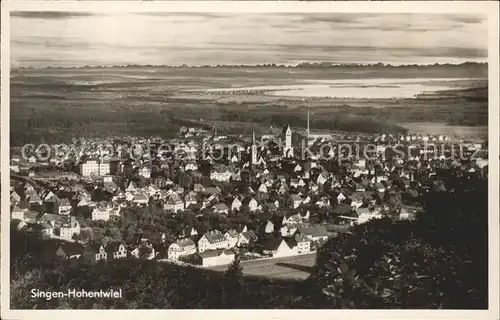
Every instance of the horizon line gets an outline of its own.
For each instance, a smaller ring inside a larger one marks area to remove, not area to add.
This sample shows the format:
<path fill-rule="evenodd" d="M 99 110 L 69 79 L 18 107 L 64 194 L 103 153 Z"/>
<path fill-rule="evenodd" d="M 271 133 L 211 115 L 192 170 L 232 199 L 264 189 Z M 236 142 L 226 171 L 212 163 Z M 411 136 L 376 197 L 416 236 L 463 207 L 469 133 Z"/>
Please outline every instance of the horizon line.
<path fill-rule="evenodd" d="M 392 67 L 396 68 L 405 67 L 428 67 L 451 66 L 460 66 L 469 64 L 476 65 L 488 65 L 488 61 L 479 62 L 475 61 L 466 61 L 459 63 L 451 63 L 403 64 L 395 64 L 379 62 L 377 63 L 334 63 L 326 61 L 317 62 L 306 61 L 293 64 L 262 63 L 260 64 L 222 64 L 200 65 L 189 65 L 185 64 L 175 65 L 166 65 L 162 64 L 158 65 L 142 64 L 126 64 L 120 65 L 114 64 L 110 64 L 75 66 L 61 66 L 49 65 L 41 67 L 27 66 L 11 66 L 11 70 L 33 69 L 37 70 L 46 69 L 75 69 L 98 68 L 116 68 L 133 67 L 148 68 L 152 67 L 175 68 L 222 68 L 226 67 L 239 68 L 251 67 L 280 68 L 295 68 L 302 69 L 352 67 Z"/>

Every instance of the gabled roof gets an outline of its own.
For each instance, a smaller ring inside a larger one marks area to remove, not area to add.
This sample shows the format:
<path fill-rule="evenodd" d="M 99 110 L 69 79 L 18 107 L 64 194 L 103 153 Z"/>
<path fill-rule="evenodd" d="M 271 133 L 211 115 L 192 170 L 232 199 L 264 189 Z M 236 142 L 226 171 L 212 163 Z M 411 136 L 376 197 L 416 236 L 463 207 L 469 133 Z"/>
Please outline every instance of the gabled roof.
<path fill-rule="evenodd" d="M 280 237 L 276 237 L 272 236 L 273 237 L 267 237 L 265 238 L 257 244 L 265 250 L 273 251 L 278 249 L 281 244 L 284 240 L 284 239 Z"/>
<path fill-rule="evenodd" d="M 301 234 L 308 235 L 315 237 L 318 237 L 329 236 L 329 234 L 324 226 L 314 226 L 316 227 L 300 228 L 299 227 L 299 231 Z"/>
<path fill-rule="evenodd" d="M 178 247 L 185 248 L 191 246 L 195 246 L 195 244 L 192 239 L 188 238 L 184 238 L 176 241 L 176 244 L 180 246 Z"/>
<path fill-rule="evenodd" d="M 212 230 L 212 231 L 208 231 L 204 234 L 207 239 L 211 244 L 216 243 L 223 242 L 221 241 L 226 241 L 226 239 L 220 230 Z"/>
<path fill-rule="evenodd" d="M 238 236 L 238 232 L 236 230 L 232 229 L 226 232 L 226 234 L 227 234 L 233 238 L 237 238 Z"/>
<path fill-rule="evenodd" d="M 205 192 L 209 194 L 219 194 L 221 192 L 220 189 L 219 189 L 215 187 L 209 187 L 205 189 Z"/>
<path fill-rule="evenodd" d="M 206 258 L 210 258 L 217 257 L 223 254 L 223 253 L 227 255 L 232 255 L 236 254 L 232 251 L 230 250 L 210 250 L 199 253 L 197 253 L 197 255 L 204 259 Z"/>
<path fill-rule="evenodd" d="M 181 198 L 177 195 L 175 194 L 171 196 L 170 196 L 166 202 L 168 204 L 177 204 L 182 203 L 182 202 Z"/>
<path fill-rule="evenodd" d="M 224 203 L 220 202 L 221 203 L 218 203 L 214 206 L 216 210 L 222 211 L 229 210 L 228 206 Z"/>
<path fill-rule="evenodd" d="M 56 221 L 61 221 L 66 219 L 65 217 L 60 215 L 54 214 L 44 213 L 39 220 L 42 222 L 51 221 L 58 222 Z"/>
<path fill-rule="evenodd" d="M 253 230 L 249 230 L 247 231 L 242 233 L 241 235 L 248 240 L 255 239 L 257 238 L 256 232 Z"/>
<path fill-rule="evenodd" d="M 63 198 L 59 203 L 59 206 L 71 206 L 71 205 L 68 199 L 67 198 Z"/>
<path fill-rule="evenodd" d="M 59 246 L 64 252 L 67 255 L 72 256 L 70 255 L 82 254 L 84 250 L 84 248 L 82 244 L 74 242 L 64 242 L 59 245 Z"/>
<path fill-rule="evenodd" d="M 106 251 L 109 252 L 114 252 L 118 251 L 119 246 L 123 244 L 123 243 L 118 241 L 115 241 L 107 243 Z"/>
<path fill-rule="evenodd" d="M 13 207 L 11 211 L 12 212 L 24 212 L 21 208 L 16 205 L 16 206 Z"/>

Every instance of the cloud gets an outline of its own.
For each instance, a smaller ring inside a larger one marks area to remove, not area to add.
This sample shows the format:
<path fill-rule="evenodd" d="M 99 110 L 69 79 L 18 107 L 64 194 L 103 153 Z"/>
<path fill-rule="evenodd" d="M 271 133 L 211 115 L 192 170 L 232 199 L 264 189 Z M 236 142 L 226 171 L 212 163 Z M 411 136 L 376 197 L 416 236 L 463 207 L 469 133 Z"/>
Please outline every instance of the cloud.
<path fill-rule="evenodd" d="M 42 13 L 35 20 L 33 15 L 18 14 L 11 19 L 11 59 L 14 65 L 25 65 L 40 66 L 59 64 L 64 65 L 142 64 L 193 65 L 222 64 L 293 63 L 297 61 L 316 61 L 408 63 L 462 62 L 466 60 L 487 60 L 487 21 L 484 17 L 475 15 L 409 14 L 361 14 L 357 13 L 327 14 L 323 13 L 237 14 L 213 13 L 121 13 L 117 14 L 69 13 Z"/>
<path fill-rule="evenodd" d="M 452 21 L 465 24 L 478 24 L 483 23 L 486 19 L 486 17 L 475 16 L 471 15 L 462 15 L 457 14 L 453 15 L 448 15 L 447 18 Z"/>
<path fill-rule="evenodd" d="M 170 12 L 138 12 L 140 13 L 135 13 L 133 14 L 146 16 L 167 17 L 186 16 L 197 17 L 201 17 L 209 19 L 210 19 L 224 18 L 228 16 L 226 14 L 210 13 L 196 12 L 192 13 Z"/>
<path fill-rule="evenodd" d="M 40 11 L 36 12 L 26 11 L 13 11 L 10 13 L 11 17 L 15 17 L 27 19 L 64 19 L 71 18 L 86 17 L 95 15 L 95 13 L 85 12 L 74 12 L 52 11 Z"/>

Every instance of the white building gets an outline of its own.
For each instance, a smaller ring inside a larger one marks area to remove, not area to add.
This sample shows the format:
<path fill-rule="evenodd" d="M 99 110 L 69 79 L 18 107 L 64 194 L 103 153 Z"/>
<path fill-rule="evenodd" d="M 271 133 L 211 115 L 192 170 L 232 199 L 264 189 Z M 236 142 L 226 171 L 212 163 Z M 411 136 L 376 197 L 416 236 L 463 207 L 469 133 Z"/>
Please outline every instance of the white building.
<path fill-rule="evenodd" d="M 80 225 L 78 221 L 73 217 L 70 217 L 69 221 L 61 225 L 60 230 L 60 237 L 67 240 L 72 240 L 74 235 L 78 236 L 80 233 Z"/>
<path fill-rule="evenodd" d="M 360 224 L 365 223 L 373 219 L 380 219 L 382 218 L 382 214 L 377 210 L 371 210 L 368 208 L 359 208 L 355 211 L 357 211 L 358 215 L 357 223 Z"/>
<path fill-rule="evenodd" d="M 189 255 L 197 253 L 196 252 L 196 246 L 194 242 L 189 238 L 184 238 L 186 239 L 180 239 L 173 243 L 168 247 L 168 259 L 173 260 L 178 260 L 179 258 L 180 257 Z"/>
<path fill-rule="evenodd" d="M 139 175 L 145 178 L 146 179 L 150 179 L 151 177 L 151 170 L 146 166 L 142 167 L 139 171 Z"/>
<path fill-rule="evenodd" d="M 275 241 L 274 239 L 264 245 L 263 252 L 265 255 L 269 255 L 273 257 L 285 257 L 295 255 L 297 254 L 297 251 L 290 247 L 284 239 L 276 240 Z"/>
<path fill-rule="evenodd" d="M 72 209 L 72 207 L 68 199 L 63 199 L 59 202 L 58 207 L 58 213 L 61 215 L 69 215 Z"/>
<path fill-rule="evenodd" d="M 100 176 L 104 176 L 110 174 L 110 163 L 108 160 L 104 160 L 99 163 L 99 174 Z"/>
<path fill-rule="evenodd" d="M 97 160 L 88 160 L 83 163 L 80 164 L 80 174 L 83 176 L 88 176 L 95 175 L 104 176 L 109 174 L 110 172 L 110 162 L 106 160 L 101 162 Z"/>
<path fill-rule="evenodd" d="M 80 174 L 83 176 L 99 175 L 99 162 L 96 160 L 87 160 L 87 161 L 81 164 L 80 165 Z"/>
<path fill-rule="evenodd" d="M 295 240 L 297 243 L 297 247 L 296 249 L 298 253 L 303 253 L 310 252 L 310 245 L 311 241 L 306 237 L 303 235 L 297 235 L 295 236 Z"/>
<path fill-rule="evenodd" d="M 239 239 L 239 235 L 237 231 L 233 229 L 226 232 L 224 235 L 228 242 L 228 247 L 230 248 L 234 248 L 237 244 Z"/>
<path fill-rule="evenodd" d="M 223 233 L 217 230 L 211 230 L 213 231 L 208 231 L 199 239 L 198 244 L 198 251 L 203 252 L 209 250 L 225 249 L 229 248 L 228 242 L 226 238 Z"/>
<path fill-rule="evenodd" d="M 275 229 L 275 227 L 273 223 L 271 222 L 273 221 L 268 221 L 265 227 L 265 233 L 273 233 Z"/>
<path fill-rule="evenodd" d="M 204 267 L 207 267 L 221 265 L 227 265 L 231 263 L 235 260 L 235 255 L 233 251 L 217 250 L 210 251 L 206 251 L 195 255 L 195 259 L 196 263 Z"/>
<path fill-rule="evenodd" d="M 242 202 L 237 198 L 234 198 L 231 205 L 231 209 L 232 211 L 239 210 L 240 210 L 241 206 L 242 206 Z"/>
<path fill-rule="evenodd" d="M 124 244 L 120 242 L 112 242 L 108 243 L 106 248 L 107 254 L 108 259 L 111 259 L 115 260 L 125 258 L 127 257 L 127 250 Z"/>
<path fill-rule="evenodd" d="M 184 208 L 184 203 L 180 198 L 177 194 L 170 196 L 168 200 L 164 203 L 164 210 L 169 211 L 176 213 L 183 210 Z"/>
<path fill-rule="evenodd" d="M 100 207 L 95 207 L 92 212 L 92 220 L 94 221 L 101 220 L 108 221 L 110 217 L 110 211 L 108 208 Z"/>

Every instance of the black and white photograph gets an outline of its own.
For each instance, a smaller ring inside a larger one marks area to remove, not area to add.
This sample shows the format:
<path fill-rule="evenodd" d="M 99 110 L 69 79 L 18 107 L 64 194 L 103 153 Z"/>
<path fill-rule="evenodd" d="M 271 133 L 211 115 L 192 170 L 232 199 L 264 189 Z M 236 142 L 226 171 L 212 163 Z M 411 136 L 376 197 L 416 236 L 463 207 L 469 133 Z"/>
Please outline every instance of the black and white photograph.
<path fill-rule="evenodd" d="M 476 2 L 466 11 L 466 4 L 432 8 L 431 3 L 406 3 L 397 10 L 371 1 L 365 8 L 318 4 L 289 3 L 233 4 L 192 2 L 192 6 L 169 4 L 154 6 L 141 2 L 121 7 L 81 1 L 73 7 L 71 2 L 33 5 L 2 3 L 2 51 L 2 319 L 23 310 L 122 309 L 254 309 L 457 310 L 479 312 L 472 318 L 497 319 L 498 310 L 498 279 L 498 3 Z"/>

